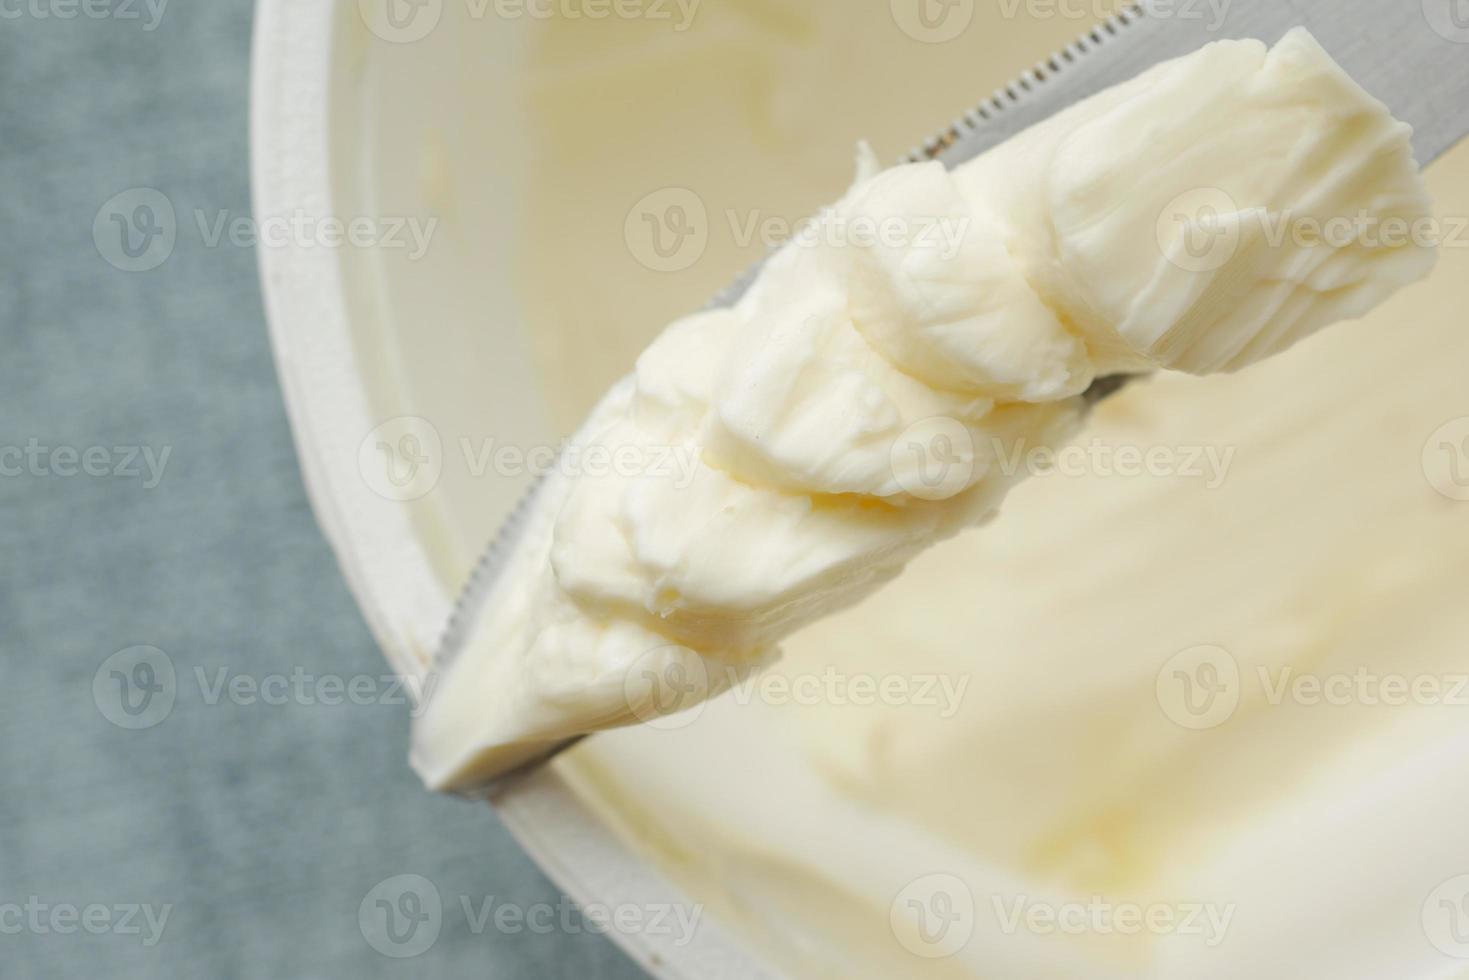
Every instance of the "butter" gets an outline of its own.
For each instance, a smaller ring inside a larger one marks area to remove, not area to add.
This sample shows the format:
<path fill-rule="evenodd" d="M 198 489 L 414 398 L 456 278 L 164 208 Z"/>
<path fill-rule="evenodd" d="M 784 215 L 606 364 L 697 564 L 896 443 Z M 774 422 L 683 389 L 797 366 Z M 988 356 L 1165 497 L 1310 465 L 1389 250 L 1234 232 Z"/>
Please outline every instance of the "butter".
<path fill-rule="evenodd" d="M 657 719 L 721 692 L 771 661 L 789 634 L 866 597 L 929 546 L 991 517 L 1022 473 L 997 464 L 1016 446 L 1063 446 L 1086 411 L 1079 395 L 1098 375 L 1166 369 L 1199 374 L 1237 369 L 1276 354 L 1328 324 L 1363 313 L 1432 269 L 1434 252 L 1420 243 L 1305 240 L 1291 233 L 1296 219 L 1353 215 L 1370 224 L 1419 221 L 1431 213 L 1405 127 L 1350 80 L 1304 30 L 1268 50 L 1261 42 L 1218 42 L 1080 104 L 955 171 L 924 163 L 874 173 L 868 160 L 851 191 L 818 219 L 829 231 L 787 245 L 735 307 L 686 317 L 668 328 L 594 410 L 574 441 L 628 463 L 607 475 L 553 473 L 541 490 L 462 658 L 448 667 L 415 730 L 413 763 L 430 787 L 462 790 L 572 734 Z M 672 447 L 699 458 L 688 480 L 654 472 L 650 462 Z"/>

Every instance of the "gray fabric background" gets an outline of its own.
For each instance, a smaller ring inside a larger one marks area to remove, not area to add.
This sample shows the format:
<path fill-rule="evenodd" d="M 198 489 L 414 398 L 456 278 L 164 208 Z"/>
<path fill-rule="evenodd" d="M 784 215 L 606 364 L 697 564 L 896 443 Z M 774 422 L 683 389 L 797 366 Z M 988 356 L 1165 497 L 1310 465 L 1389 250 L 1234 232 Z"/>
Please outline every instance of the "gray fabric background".
<path fill-rule="evenodd" d="M 307 506 L 270 358 L 252 252 L 180 233 L 177 249 L 160 269 L 130 275 L 104 262 L 92 238 L 93 219 L 106 200 L 129 187 L 157 187 L 183 208 L 247 214 L 247 71 L 252 11 L 249 0 L 172 0 L 153 32 L 142 20 L 38 17 L 31 10 L 64 11 L 77 0 L 6 0 L 0 24 L 0 318 L 0 448 L 50 447 L 41 475 L 9 456 L 0 483 L 0 642 L 5 690 L 0 715 L 0 977 L 49 977 L 635 977 L 641 973 L 604 938 L 579 931 L 474 934 L 459 905 L 460 895 L 527 906 L 560 898 L 486 809 L 422 792 L 404 763 L 408 717 L 403 705 L 210 704 L 195 669 L 212 683 L 220 668 L 259 679 L 296 670 L 348 678 L 383 667 Z M 400 874 L 424 875 L 444 899 L 443 933 L 422 956 L 399 960 L 376 953 L 358 927 L 358 906 L 376 883 Z M 111 723 L 94 696 L 93 680 L 110 654 L 142 643 L 164 650 L 177 675 L 176 702 L 160 724 L 132 732 Z M 111 467 L 126 461 L 114 446 L 171 450 L 161 483 L 149 490 L 141 477 L 60 475 L 72 467 L 54 447 L 103 447 Z M 173 906 L 159 943 L 123 930 L 117 905 Z M 107 931 L 93 936 L 64 917 L 91 904 L 109 907 Z"/>

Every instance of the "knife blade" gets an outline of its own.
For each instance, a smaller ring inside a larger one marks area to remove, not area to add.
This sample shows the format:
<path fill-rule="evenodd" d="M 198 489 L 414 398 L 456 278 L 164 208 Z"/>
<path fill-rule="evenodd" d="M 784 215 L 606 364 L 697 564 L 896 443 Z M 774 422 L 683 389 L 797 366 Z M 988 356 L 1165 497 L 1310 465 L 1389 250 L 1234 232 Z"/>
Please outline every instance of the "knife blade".
<path fill-rule="evenodd" d="M 1356 82 L 1389 106 L 1395 116 L 1413 126 L 1415 154 L 1422 166 L 1441 156 L 1469 132 L 1469 0 L 1224 0 L 1217 20 L 1205 16 L 1200 3 L 1191 10 L 1187 0 L 1144 0 L 1091 32 L 1076 44 L 1032 69 L 961 121 L 953 138 L 942 135 L 915 152 L 955 166 L 1077 101 L 1133 77 L 1161 61 L 1184 55 L 1211 41 L 1253 37 L 1272 45 L 1293 27 L 1305 26 Z"/>

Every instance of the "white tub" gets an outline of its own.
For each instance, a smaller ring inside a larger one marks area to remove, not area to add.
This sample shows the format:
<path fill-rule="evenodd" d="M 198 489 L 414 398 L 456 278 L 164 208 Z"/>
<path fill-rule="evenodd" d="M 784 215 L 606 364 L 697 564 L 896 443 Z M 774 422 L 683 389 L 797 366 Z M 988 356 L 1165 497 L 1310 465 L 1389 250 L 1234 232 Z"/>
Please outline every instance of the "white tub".
<path fill-rule="evenodd" d="M 536 383 L 539 368 L 524 335 L 513 267 L 523 231 L 524 156 L 515 144 L 524 124 L 513 90 L 531 20 L 511 20 L 456 30 L 456 5 L 428 0 L 438 28 L 418 37 L 414 22 L 368 29 L 362 11 L 382 6 L 373 0 L 259 0 L 256 26 L 252 122 L 254 207 L 256 215 L 441 216 L 431 251 L 419 259 L 395 248 L 333 249 L 298 244 L 260 250 L 271 334 L 301 464 L 317 516 L 382 650 L 400 673 L 421 675 L 446 621 L 454 593 L 525 481 L 511 476 L 468 477 L 455 462 L 454 440 L 495 420 L 495 434 L 521 445 L 554 444 L 558 426 Z M 1276 838 L 1282 854 L 1301 854 L 1312 839 L 1323 853 L 1301 858 L 1303 870 L 1330 860 L 1331 847 L 1354 849 L 1339 875 L 1338 894 L 1356 887 L 1430 896 L 1432 882 L 1469 869 L 1469 841 L 1463 833 L 1418 834 L 1398 860 L 1389 849 L 1360 850 L 1374 835 L 1407 826 L 1443 828 L 1440 817 L 1461 793 L 1434 794 L 1435 781 L 1456 780 L 1465 745 L 1441 744 L 1356 798 L 1337 799 L 1331 812 L 1355 814 L 1361 830 Z M 529 780 L 499 803 L 505 823 L 559 886 L 578 902 L 638 906 L 698 904 L 625 842 L 554 766 Z M 746 942 L 707 918 L 691 944 L 652 934 L 612 935 L 652 974 L 669 979 L 778 976 Z M 1362 949 L 1340 943 L 1328 966 L 1390 964 L 1407 976 L 1455 975 L 1456 965 L 1425 942 L 1415 906 Z M 416 439 L 426 461 L 399 484 L 384 480 L 379 442 L 401 447 L 403 438 Z M 1045 52 L 1040 40 L 1074 32 L 1075 24 L 1051 24 L 1040 30 L 1014 22 L 1023 63 Z M 1327 943 L 1332 915 L 1299 916 L 1302 941 Z M 1378 804 L 1391 786 L 1392 811 Z"/>

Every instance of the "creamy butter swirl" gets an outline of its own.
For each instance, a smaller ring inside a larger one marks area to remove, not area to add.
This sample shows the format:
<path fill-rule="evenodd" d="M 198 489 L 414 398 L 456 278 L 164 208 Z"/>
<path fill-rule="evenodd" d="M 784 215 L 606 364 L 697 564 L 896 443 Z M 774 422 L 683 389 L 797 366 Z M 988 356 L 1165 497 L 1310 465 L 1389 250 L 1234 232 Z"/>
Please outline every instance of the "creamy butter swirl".
<path fill-rule="evenodd" d="M 1302 229 L 1349 217 L 1355 229 L 1415 224 L 1432 213 L 1405 126 L 1351 80 L 1303 29 L 1269 49 L 1258 41 L 1217 42 L 1075 106 L 952 172 L 932 162 L 880 170 L 865 156 L 852 190 L 817 219 L 814 231 L 777 252 L 735 307 L 703 312 L 671 324 L 597 407 L 573 441 L 632 463 L 604 476 L 553 474 L 542 488 L 463 657 L 448 667 L 415 731 L 414 766 L 434 788 L 466 789 L 568 735 L 655 718 L 717 693 L 769 660 L 790 632 L 869 595 L 923 549 L 991 516 L 1020 474 L 998 464 L 1017 446 L 1061 446 L 1077 430 L 1086 409 L 1080 395 L 1099 375 L 1164 369 L 1200 374 L 1238 369 L 1283 350 L 1328 324 L 1360 315 L 1432 269 L 1434 250 L 1408 237 L 1304 235 Z M 687 480 L 651 465 L 672 449 L 698 459 Z"/>

